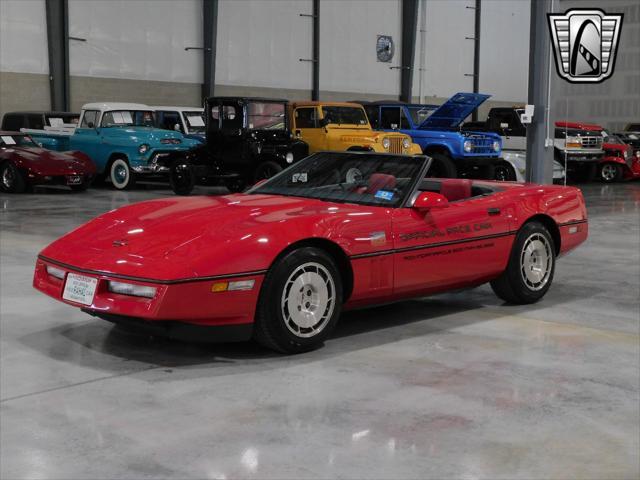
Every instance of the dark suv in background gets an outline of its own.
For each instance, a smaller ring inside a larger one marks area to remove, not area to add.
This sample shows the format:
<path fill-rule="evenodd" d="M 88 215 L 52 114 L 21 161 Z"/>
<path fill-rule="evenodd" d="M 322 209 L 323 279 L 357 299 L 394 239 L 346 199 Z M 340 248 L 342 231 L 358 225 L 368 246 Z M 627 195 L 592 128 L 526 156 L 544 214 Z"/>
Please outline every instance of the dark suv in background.
<path fill-rule="evenodd" d="M 24 111 L 22 112 L 10 112 L 4 114 L 2 122 L 1 130 L 8 131 L 19 131 L 23 128 L 42 130 L 46 127 L 59 127 L 63 124 L 77 124 L 80 116 L 80 113 L 64 112 L 38 111 Z"/>

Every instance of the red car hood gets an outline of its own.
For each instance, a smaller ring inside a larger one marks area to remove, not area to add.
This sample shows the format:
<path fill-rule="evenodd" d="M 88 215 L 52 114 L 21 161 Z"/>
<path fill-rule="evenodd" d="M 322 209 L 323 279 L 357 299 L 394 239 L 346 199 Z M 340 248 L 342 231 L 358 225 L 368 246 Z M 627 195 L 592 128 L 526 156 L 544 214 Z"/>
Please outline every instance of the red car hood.
<path fill-rule="evenodd" d="M 41 252 L 43 256 L 78 268 L 160 280 L 171 280 L 254 271 L 268 268 L 277 254 L 289 244 L 299 239 L 317 236 L 339 229 L 343 218 L 350 213 L 367 211 L 368 207 L 330 203 L 314 200 L 266 195 L 248 195 L 239 194 L 219 197 L 198 197 L 161 199 L 130 205 L 100 216 L 51 244 Z"/>
<path fill-rule="evenodd" d="M 41 148 L 31 147 L 14 147 L 5 149 L 2 153 L 2 157 L 9 158 L 23 167 L 43 175 L 87 174 L 91 174 L 96 172 L 96 167 L 87 157 L 83 158 L 84 154 L 68 152 L 57 152 Z"/>

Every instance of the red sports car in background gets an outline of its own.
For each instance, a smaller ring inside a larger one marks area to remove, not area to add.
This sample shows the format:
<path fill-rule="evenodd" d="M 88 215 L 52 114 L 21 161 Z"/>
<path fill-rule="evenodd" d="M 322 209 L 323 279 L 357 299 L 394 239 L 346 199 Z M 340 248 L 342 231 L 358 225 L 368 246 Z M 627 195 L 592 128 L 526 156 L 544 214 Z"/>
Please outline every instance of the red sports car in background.
<path fill-rule="evenodd" d="M 597 173 L 600 180 L 606 183 L 610 183 L 640 178 L 640 157 L 634 154 L 633 147 L 629 145 L 615 134 L 611 134 L 601 126 L 596 124 L 576 123 L 581 129 L 599 134 L 603 137 L 603 146 L 604 154 L 598 163 Z"/>
<path fill-rule="evenodd" d="M 143 325 L 179 339 L 193 333 L 201 340 L 204 329 L 218 328 L 218 340 L 254 338 L 279 352 L 296 353 L 318 347 L 330 333 L 342 310 L 490 283 L 497 295 L 509 303 L 528 304 L 541 299 L 552 284 L 557 257 L 575 248 L 588 237 L 587 213 L 580 190 L 570 187 L 449 179 L 424 178 L 431 160 L 426 157 L 350 152 L 326 152 L 312 155 L 243 194 L 160 199 L 129 205 L 102 215 L 52 243 L 41 252 L 35 266 L 34 287 L 60 301 L 79 307 L 89 314 L 126 325 Z"/>
<path fill-rule="evenodd" d="M 79 151 L 61 152 L 56 152 L 44 149 L 34 142 L 29 135 L 23 133 L 0 131 L 0 190 L 11 193 L 20 193 L 35 185 L 67 185 L 73 190 L 82 191 L 88 188 L 96 173 L 96 167 L 87 155 Z"/>

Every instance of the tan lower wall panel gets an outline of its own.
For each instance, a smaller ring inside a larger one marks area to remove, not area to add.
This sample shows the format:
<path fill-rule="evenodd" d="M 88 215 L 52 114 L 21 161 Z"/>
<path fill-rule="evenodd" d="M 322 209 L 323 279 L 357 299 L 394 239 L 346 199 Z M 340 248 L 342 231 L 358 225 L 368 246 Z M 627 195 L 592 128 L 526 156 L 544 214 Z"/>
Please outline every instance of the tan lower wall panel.
<path fill-rule="evenodd" d="M 71 107 L 73 111 L 79 111 L 84 104 L 92 102 L 104 101 L 133 102 L 151 105 L 186 106 L 201 106 L 201 84 L 122 79 L 91 77 L 71 76 Z"/>
<path fill-rule="evenodd" d="M 49 79 L 47 75 L 40 74 L 5 72 L 0 72 L 0 119 L 6 112 L 24 110 L 51 110 L 50 100 Z"/>

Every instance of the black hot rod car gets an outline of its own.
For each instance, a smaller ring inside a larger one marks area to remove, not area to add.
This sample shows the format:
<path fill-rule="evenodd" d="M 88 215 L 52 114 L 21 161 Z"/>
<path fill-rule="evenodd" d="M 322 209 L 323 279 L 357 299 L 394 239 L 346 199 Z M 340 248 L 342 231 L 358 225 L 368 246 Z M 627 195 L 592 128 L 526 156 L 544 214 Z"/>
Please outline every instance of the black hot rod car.
<path fill-rule="evenodd" d="M 170 182 L 175 194 L 188 195 L 196 184 L 212 185 L 222 183 L 232 192 L 241 191 L 258 180 L 270 177 L 296 161 L 308 156 L 308 145 L 291 134 L 287 112 L 287 100 L 243 97 L 210 97 L 205 103 L 206 142 L 186 152 L 164 159 L 170 169 Z"/>

